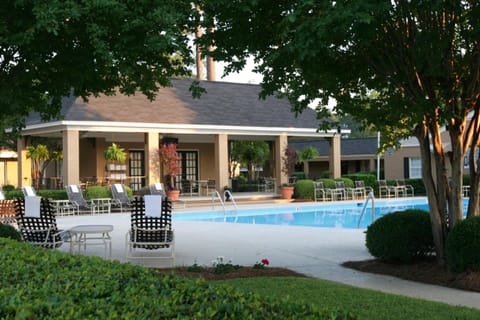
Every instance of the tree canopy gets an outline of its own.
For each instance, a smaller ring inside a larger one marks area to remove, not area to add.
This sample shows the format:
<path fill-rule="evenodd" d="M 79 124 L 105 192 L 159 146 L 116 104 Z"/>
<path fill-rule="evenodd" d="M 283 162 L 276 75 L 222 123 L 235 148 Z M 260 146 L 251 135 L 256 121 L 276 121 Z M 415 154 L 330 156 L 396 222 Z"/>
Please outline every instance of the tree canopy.
<path fill-rule="evenodd" d="M 102 93 L 109 95 L 117 91 L 130 95 L 139 90 L 152 99 L 159 86 L 168 86 L 170 77 L 190 74 L 188 67 L 192 62 L 187 31 L 192 11 L 191 1 L 163 0 L 129 1 L 124 0 L 50 1 L 33 1 L 14 0 L 0 2 L 0 129 L 7 127 L 20 128 L 23 123 L 23 118 L 33 111 L 39 111 L 44 119 L 60 116 L 61 98 L 73 94 L 84 98 Z"/>
<path fill-rule="evenodd" d="M 476 1 L 447 1 L 443 0 L 417 1 L 402 0 L 384 1 L 262 0 L 258 1 L 205 0 L 200 4 L 203 9 L 202 23 L 207 27 L 215 26 L 215 31 L 207 34 L 201 39 L 205 47 L 214 44 L 217 49 L 213 52 L 204 52 L 228 63 L 227 72 L 243 68 L 247 58 L 252 56 L 257 64 L 256 70 L 263 75 L 262 96 L 278 94 L 288 97 L 298 113 L 319 98 L 321 102 L 317 108 L 319 119 L 328 114 L 327 102 L 330 97 L 338 101 L 334 110 L 340 115 L 350 114 L 357 120 L 382 132 L 383 146 L 395 146 L 401 138 L 416 136 L 419 142 L 422 158 L 422 175 L 427 191 L 438 259 L 444 259 L 443 247 L 448 230 L 462 218 L 461 183 L 465 154 L 470 153 L 471 189 L 468 216 L 479 215 L 479 178 L 477 157 L 480 129 L 479 95 L 480 73 L 480 3 Z"/>

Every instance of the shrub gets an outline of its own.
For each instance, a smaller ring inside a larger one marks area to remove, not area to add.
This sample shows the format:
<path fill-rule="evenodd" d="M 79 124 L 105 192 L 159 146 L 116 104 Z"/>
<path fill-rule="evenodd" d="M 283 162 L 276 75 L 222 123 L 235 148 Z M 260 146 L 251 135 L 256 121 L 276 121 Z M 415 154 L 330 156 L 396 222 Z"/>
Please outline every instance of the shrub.
<path fill-rule="evenodd" d="M 295 185 L 294 198 L 299 199 L 313 199 L 314 195 L 313 180 L 307 179 L 303 179 L 305 180 L 300 180 L 296 181 Z"/>
<path fill-rule="evenodd" d="M 352 179 L 344 177 L 339 178 L 333 179 L 336 181 L 343 181 L 346 188 L 353 188 L 354 186 L 354 181 L 353 183 Z"/>
<path fill-rule="evenodd" d="M 480 270 L 480 217 L 476 217 L 468 218 L 456 224 L 450 232 L 447 238 L 445 250 L 448 268 L 454 272 L 462 272 L 468 269 L 478 271 Z"/>
<path fill-rule="evenodd" d="M 368 227 L 366 233 L 366 247 L 373 256 L 386 261 L 409 263 L 416 259 L 425 257 L 431 254 L 434 249 L 433 239 L 430 220 L 428 212 L 421 210 L 412 209 L 410 210 L 400 211 L 385 215 L 377 220 Z"/>
<path fill-rule="evenodd" d="M 7 224 L 1 224 L 0 222 L 0 237 L 4 238 L 8 238 L 19 241 L 22 241 L 20 233 L 12 226 Z"/>
<path fill-rule="evenodd" d="M 104 186 L 91 186 L 86 188 L 86 198 L 88 199 L 101 198 L 111 198 L 112 196 L 111 192 L 109 188 Z"/>
<path fill-rule="evenodd" d="M 3 186 L 2 189 L 5 192 L 11 191 L 15 189 L 15 187 L 14 186 L 10 184 L 7 184 Z"/>
<path fill-rule="evenodd" d="M 154 270 L 115 261 L 107 261 L 98 257 L 74 255 L 52 250 L 43 250 L 29 244 L 0 238 L 2 285 L 0 292 L 0 317 L 8 319 L 20 318 L 29 319 L 339 319 L 356 319 L 348 311 L 321 309 L 309 304 L 293 303 L 283 298 L 262 296 L 223 285 L 210 285 L 205 280 L 180 277 L 169 274 L 160 275 Z"/>
<path fill-rule="evenodd" d="M 326 178 L 317 180 L 317 181 L 323 182 L 325 188 L 329 188 L 331 189 L 335 188 L 335 180 L 331 179 L 327 179 Z"/>
<path fill-rule="evenodd" d="M 11 200 L 17 198 L 23 198 L 24 196 L 22 191 L 18 189 L 16 189 L 11 191 L 5 192 L 5 198 L 9 200 Z"/>
<path fill-rule="evenodd" d="M 45 198 L 56 200 L 64 200 L 68 199 L 68 196 L 66 190 L 38 190 L 37 193 L 37 195 L 42 197 Z"/>

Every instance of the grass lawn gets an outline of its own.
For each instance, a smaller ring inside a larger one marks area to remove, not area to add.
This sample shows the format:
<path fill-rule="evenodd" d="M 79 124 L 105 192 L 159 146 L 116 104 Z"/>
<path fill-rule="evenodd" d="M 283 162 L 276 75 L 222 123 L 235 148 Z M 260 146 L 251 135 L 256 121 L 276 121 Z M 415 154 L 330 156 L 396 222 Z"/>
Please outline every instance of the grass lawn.
<path fill-rule="evenodd" d="M 296 302 L 303 302 L 313 304 L 320 307 L 337 308 L 350 311 L 355 314 L 361 319 L 403 319 L 430 319 L 480 319 L 480 310 L 463 307 L 459 307 L 441 303 L 428 301 L 396 295 L 383 293 L 376 291 L 349 286 L 319 279 L 288 277 L 271 277 L 269 278 L 241 278 L 214 282 L 213 285 L 222 284 L 227 284 L 231 286 L 269 296 L 286 297 Z"/>

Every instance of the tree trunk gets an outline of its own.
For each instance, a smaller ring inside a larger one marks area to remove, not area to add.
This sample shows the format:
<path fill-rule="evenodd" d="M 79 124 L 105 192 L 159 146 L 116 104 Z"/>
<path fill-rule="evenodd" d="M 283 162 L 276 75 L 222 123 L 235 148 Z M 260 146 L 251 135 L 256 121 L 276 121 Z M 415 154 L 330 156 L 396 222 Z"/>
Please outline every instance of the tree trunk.
<path fill-rule="evenodd" d="M 426 125 L 419 125 L 416 129 L 416 135 L 420 145 L 422 168 L 422 176 L 426 189 L 429 206 L 430 218 L 432 229 L 433 238 L 435 246 L 437 263 L 441 265 L 445 265 L 445 243 L 447 228 L 446 229 L 445 208 L 446 199 L 445 197 L 445 193 L 440 193 L 439 190 L 444 190 L 445 186 L 438 186 L 434 179 L 433 174 L 432 161 L 430 149 L 430 144 L 428 131 Z M 439 159 L 433 158 L 437 161 Z M 437 166 L 442 164 L 436 164 Z"/>

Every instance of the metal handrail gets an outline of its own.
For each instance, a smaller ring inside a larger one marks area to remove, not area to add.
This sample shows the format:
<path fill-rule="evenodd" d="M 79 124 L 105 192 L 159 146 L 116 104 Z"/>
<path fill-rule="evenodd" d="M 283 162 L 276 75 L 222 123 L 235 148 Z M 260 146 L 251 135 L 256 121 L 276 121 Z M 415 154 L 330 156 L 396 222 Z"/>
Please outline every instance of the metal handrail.
<path fill-rule="evenodd" d="M 232 202 L 234 206 L 236 212 L 238 212 L 238 208 L 232 193 L 231 194 L 230 190 L 225 190 L 224 193 L 224 195 L 228 195 L 229 198 Z"/>
<path fill-rule="evenodd" d="M 371 208 L 372 214 L 372 224 L 375 220 L 375 203 L 374 205 L 375 200 L 373 192 L 369 192 L 366 200 L 362 209 L 362 211 L 357 224 L 357 228 L 359 228 L 360 224 L 361 221 L 366 210 L 369 200 L 371 200 L 372 204 Z"/>

